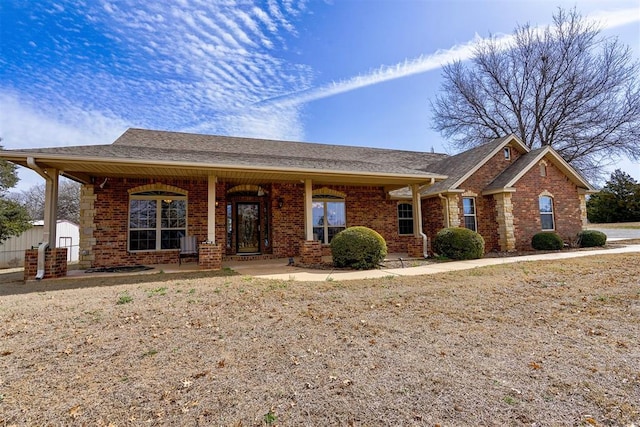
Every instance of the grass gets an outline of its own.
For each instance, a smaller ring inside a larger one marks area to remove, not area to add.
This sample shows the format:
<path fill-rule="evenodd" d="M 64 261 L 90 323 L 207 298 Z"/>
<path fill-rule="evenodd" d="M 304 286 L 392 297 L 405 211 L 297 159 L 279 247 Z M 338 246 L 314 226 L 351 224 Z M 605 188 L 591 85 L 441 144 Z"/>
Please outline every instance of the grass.
<path fill-rule="evenodd" d="M 146 282 L 118 277 L 112 284 L 87 279 L 78 287 L 58 281 L 41 291 L 41 283 L 23 285 L 11 294 L 6 287 L 0 300 L 0 425 L 220 425 L 224 426 L 371 425 L 637 425 L 640 418 L 640 356 L 637 345 L 640 329 L 637 253 L 511 264 L 426 276 L 334 282 L 280 281 L 234 277 L 194 277 L 146 275 Z M 114 297 L 128 297 L 136 303 L 113 304 Z"/>

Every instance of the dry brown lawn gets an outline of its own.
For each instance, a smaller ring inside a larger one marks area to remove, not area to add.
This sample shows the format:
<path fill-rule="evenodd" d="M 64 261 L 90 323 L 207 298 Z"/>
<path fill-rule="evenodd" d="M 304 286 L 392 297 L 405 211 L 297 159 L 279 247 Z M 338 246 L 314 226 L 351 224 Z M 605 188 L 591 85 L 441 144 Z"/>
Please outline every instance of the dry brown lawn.
<path fill-rule="evenodd" d="M 0 285 L 0 425 L 99 425 L 343 426 L 457 426 L 461 425 L 510 426 L 628 426 L 640 424 L 640 264 L 638 254 L 512 264 L 430 276 L 341 282 L 333 281 L 312 283 L 265 280 L 239 276 L 226 277 L 153 275 L 147 277 Z"/>

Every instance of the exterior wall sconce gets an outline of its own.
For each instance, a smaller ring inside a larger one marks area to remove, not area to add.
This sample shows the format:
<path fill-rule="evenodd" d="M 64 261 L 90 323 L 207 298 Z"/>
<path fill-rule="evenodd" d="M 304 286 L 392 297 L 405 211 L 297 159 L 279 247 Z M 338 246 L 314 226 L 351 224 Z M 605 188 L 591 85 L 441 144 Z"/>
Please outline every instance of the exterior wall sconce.
<path fill-rule="evenodd" d="M 284 203 L 284 199 L 282 198 L 278 198 L 278 208 L 281 209 L 283 207 Z"/>

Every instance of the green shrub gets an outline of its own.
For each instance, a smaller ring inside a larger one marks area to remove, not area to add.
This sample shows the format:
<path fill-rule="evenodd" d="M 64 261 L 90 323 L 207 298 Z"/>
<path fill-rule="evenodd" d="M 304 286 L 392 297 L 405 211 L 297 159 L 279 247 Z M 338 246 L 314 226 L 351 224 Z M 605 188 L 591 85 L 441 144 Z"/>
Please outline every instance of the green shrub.
<path fill-rule="evenodd" d="M 539 232 L 533 236 L 531 243 L 532 247 L 537 250 L 559 250 L 563 248 L 564 244 L 563 240 L 557 233 L 553 232 Z"/>
<path fill-rule="evenodd" d="M 439 231 L 436 236 L 433 243 L 433 249 L 436 254 L 452 259 L 460 260 L 475 259 L 481 258 L 484 254 L 484 248 L 485 242 L 481 235 L 469 229 L 460 227 L 454 227 L 452 228 L 446 228 Z"/>
<path fill-rule="evenodd" d="M 387 249 L 386 242 L 380 234 L 369 228 L 361 226 L 347 228 L 334 236 L 330 244 L 333 262 L 336 267 L 348 267 L 356 269 L 370 269 L 375 268 L 383 261 L 387 254 Z"/>
<path fill-rule="evenodd" d="M 595 230 L 584 230 L 578 234 L 578 242 L 579 246 L 584 248 L 587 247 L 604 246 L 606 242 L 607 238 L 606 234 L 602 232 Z"/>

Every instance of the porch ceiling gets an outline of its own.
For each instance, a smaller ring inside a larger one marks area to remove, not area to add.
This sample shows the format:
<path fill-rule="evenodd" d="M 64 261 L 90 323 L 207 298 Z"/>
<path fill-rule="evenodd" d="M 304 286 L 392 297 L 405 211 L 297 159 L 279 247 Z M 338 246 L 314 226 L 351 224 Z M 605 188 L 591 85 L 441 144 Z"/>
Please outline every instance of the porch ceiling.
<path fill-rule="evenodd" d="M 85 183 L 91 182 L 91 177 L 116 177 L 139 178 L 158 177 L 185 178 L 203 178 L 212 175 L 228 182 L 236 183 L 259 184 L 270 182 L 299 182 L 305 179 L 311 179 L 318 184 L 369 185 L 383 185 L 393 189 L 412 184 L 423 184 L 445 178 L 440 176 L 426 173 L 420 174 L 375 173 L 358 171 L 351 172 L 294 168 L 260 167 L 261 168 L 243 166 L 188 164 L 177 162 L 151 162 L 134 159 L 123 161 L 104 161 L 104 159 L 71 159 L 54 156 L 38 157 L 34 160 L 41 169 L 58 169 L 63 176 Z M 8 158 L 4 152 L 3 158 L 29 168 L 25 157 Z"/>

